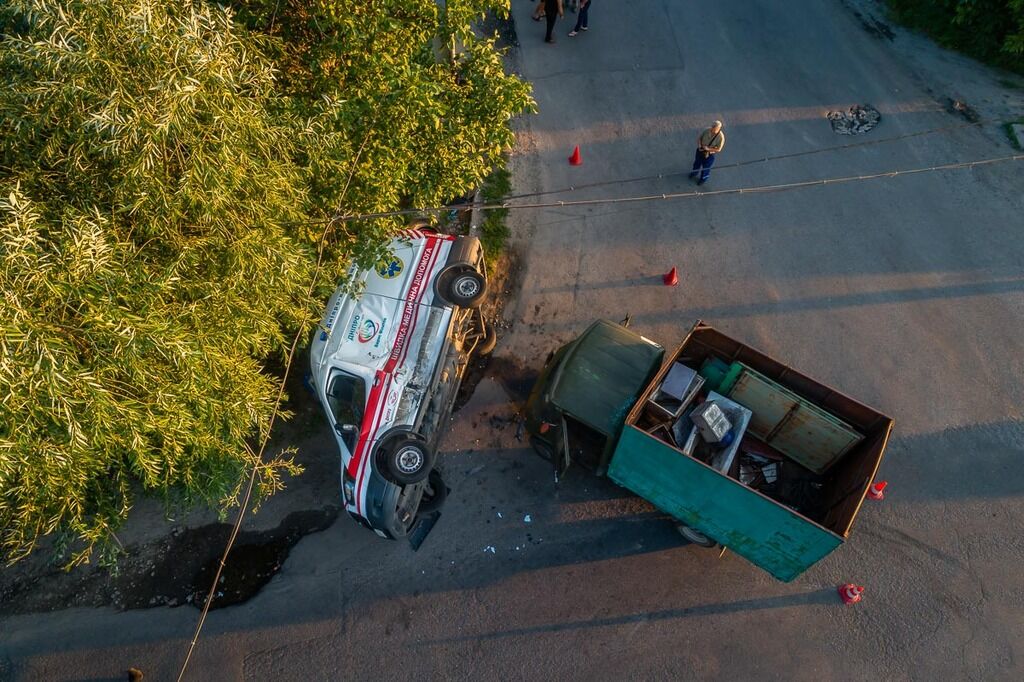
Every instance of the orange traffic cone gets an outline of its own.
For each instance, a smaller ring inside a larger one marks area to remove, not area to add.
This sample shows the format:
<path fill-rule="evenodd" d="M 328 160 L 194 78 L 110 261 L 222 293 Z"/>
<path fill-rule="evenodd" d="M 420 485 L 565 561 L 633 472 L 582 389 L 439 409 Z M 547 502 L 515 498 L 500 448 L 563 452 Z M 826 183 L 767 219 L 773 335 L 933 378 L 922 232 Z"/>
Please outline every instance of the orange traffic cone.
<path fill-rule="evenodd" d="M 867 495 L 870 498 L 874 500 L 880 500 L 884 499 L 884 490 L 887 485 L 887 481 L 877 481 L 869 489 Z"/>
<path fill-rule="evenodd" d="M 865 588 L 851 583 L 838 586 L 838 593 L 843 602 L 848 605 L 860 602 Z"/>
<path fill-rule="evenodd" d="M 663 284 L 666 286 L 676 286 L 678 283 L 678 276 L 676 267 L 672 267 L 670 271 L 663 276 Z"/>
<path fill-rule="evenodd" d="M 574 166 L 578 166 L 582 164 L 582 160 L 579 146 L 576 145 L 572 154 L 568 159 L 570 164 Z"/>

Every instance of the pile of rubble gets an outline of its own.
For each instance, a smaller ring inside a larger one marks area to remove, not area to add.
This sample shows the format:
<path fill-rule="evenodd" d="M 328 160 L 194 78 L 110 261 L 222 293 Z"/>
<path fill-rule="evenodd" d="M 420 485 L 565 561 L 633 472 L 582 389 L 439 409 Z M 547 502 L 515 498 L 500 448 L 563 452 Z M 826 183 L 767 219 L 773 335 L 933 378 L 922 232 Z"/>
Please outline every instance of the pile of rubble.
<path fill-rule="evenodd" d="M 834 132 L 843 135 L 858 135 L 869 131 L 877 125 L 881 118 L 880 112 L 870 105 L 852 105 L 848 111 L 829 111 L 826 116 L 830 121 Z"/>

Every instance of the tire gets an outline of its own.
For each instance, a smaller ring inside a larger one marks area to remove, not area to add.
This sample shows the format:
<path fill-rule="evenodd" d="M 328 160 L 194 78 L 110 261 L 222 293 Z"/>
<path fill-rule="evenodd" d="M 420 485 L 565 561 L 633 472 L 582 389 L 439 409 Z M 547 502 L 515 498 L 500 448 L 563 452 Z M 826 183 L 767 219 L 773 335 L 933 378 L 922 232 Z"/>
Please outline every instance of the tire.
<path fill-rule="evenodd" d="M 471 268 L 467 267 L 455 271 L 448 279 L 446 290 L 446 297 L 451 303 L 464 308 L 471 308 L 478 307 L 486 293 L 486 283 L 482 274 Z"/>
<path fill-rule="evenodd" d="M 704 534 L 682 523 L 677 523 L 677 531 L 690 543 L 705 548 L 714 548 L 718 543 L 708 537 Z"/>
<path fill-rule="evenodd" d="M 427 487 L 420 502 L 419 513 L 429 513 L 439 510 L 445 502 L 449 491 L 437 469 L 433 469 L 429 473 Z"/>
<path fill-rule="evenodd" d="M 434 454 L 422 443 L 411 438 L 398 440 L 386 451 L 385 458 L 387 473 L 394 482 L 401 485 L 410 485 L 420 482 L 427 478 L 433 466 Z"/>
<path fill-rule="evenodd" d="M 496 329 L 493 325 L 487 324 L 485 327 L 485 334 L 483 339 L 477 347 L 476 352 L 481 355 L 488 355 L 495 349 L 497 342 L 497 334 Z"/>
<path fill-rule="evenodd" d="M 554 450 L 552 446 L 545 441 L 534 435 L 531 435 L 529 439 L 530 445 L 539 456 L 546 461 L 550 462 L 553 460 Z"/>

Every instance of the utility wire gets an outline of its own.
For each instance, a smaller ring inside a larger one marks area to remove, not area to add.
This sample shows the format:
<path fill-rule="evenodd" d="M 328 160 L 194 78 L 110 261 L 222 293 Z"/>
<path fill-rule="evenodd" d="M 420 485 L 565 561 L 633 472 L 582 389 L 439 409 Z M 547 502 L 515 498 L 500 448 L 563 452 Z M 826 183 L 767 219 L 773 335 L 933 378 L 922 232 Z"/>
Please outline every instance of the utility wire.
<path fill-rule="evenodd" d="M 391 211 L 340 216 L 330 219 L 337 222 L 393 217 L 461 208 L 473 208 L 480 210 L 553 208 L 602 204 L 615 204 L 697 197 L 775 192 L 819 185 L 837 184 L 874 179 L 966 168 L 1024 159 L 1024 153 L 1009 156 L 901 170 L 897 169 L 870 174 L 846 176 L 779 184 L 717 190 L 667 193 L 620 197 L 524 203 L 463 204 L 438 207 L 405 209 Z"/>
<path fill-rule="evenodd" d="M 243 498 L 229 537 L 214 575 L 190 644 L 176 682 L 182 682 L 206 620 L 229 554 L 235 542 L 250 501 L 258 473 L 263 464 L 263 458 L 276 418 L 279 414 L 289 373 L 301 338 L 306 332 L 306 325 L 300 324 L 291 344 L 284 368 L 275 402 L 265 431 L 260 440 L 259 450 L 254 454 L 247 444 L 246 451 L 256 455 Z M 326 252 L 326 242 L 328 234 L 336 223 L 332 221 L 325 225 L 319 240 L 317 262 L 306 293 L 307 299 L 315 289 L 321 273 Z M 356 167 L 369 138 L 368 134 L 359 147 L 345 186 L 342 191 L 342 201 L 346 195 L 355 172 Z"/>
<path fill-rule="evenodd" d="M 833 151 L 839 151 L 888 143 L 921 136 L 984 125 L 987 121 L 977 121 L 913 132 L 886 138 L 866 140 L 849 144 L 818 148 L 785 154 L 770 156 L 725 164 L 714 165 L 714 172 L 772 161 L 803 157 Z M 597 187 L 684 176 L 692 171 L 685 170 L 673 173 L 665 173 L 622 179 L 589 183 L 557 189 L 511 195 L 504 197 L 505 201 L 517 199 L 564 193 Z"/>

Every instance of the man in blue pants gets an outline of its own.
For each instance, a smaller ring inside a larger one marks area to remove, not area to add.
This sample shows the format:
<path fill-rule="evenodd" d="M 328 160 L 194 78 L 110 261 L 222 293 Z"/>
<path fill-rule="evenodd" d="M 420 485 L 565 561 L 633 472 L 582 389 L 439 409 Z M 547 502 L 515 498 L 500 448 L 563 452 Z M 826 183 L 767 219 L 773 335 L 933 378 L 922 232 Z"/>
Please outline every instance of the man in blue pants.
<path fill-rule="evenodd" d="M 691 179 L 696 178 L 700 170 L 700 178 L 697 184 L 702 185 L 709 179 L 710 170 L 714 163 L 715 155 L 724 149 L 725 137 L 721 121 L 715 120 L 711 126 L 698 136 L 698 144 L 692 169 L 689 175 Z"/>
<path fill-rule="evenodd" d="M 569 37 L 574 37 L 581 31 L 588 31 L 588 16 L 591 3 L 591 0 L 580 0 L 577 21 L 573 30 L 569 33 Z"/>

